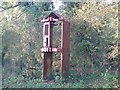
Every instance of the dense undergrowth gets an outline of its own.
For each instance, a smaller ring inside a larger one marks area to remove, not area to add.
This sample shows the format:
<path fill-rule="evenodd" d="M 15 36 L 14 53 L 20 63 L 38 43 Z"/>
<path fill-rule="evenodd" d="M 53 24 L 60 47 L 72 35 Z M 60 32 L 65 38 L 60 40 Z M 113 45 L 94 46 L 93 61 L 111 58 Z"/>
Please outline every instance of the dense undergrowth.
<path fill-rule="evenodd" d="M 82 77 L 78 76 L 69 76 L 69 78 L 65 80 L 60 80 L 58 77 L 60 76 L 56 76 L 55 75 L 54 80 L 46 81 L 44 79 L 44 81 L 40 78 L 32 79 L 34 78 L 28 78 L 28 77 L 26 78 L 21 75 L 18 75 L 12 74 L 8 77 L 4 79 L 3 80 L 2 84 L 2 88 L 117 88 L 119 87 L 118 82 L 118 75 L 116 74 L 112 74 L 105 72 L 106 73 L 102 73 L 86 76 L 87 77 L 80 76 Z"/>

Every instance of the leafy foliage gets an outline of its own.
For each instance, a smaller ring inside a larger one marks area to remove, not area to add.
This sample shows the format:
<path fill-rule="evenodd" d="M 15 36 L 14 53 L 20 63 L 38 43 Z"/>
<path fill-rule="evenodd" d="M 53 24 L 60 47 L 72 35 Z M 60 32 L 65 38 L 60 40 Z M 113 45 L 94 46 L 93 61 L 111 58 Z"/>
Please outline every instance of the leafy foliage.
<path fill-rule="evenodd" d="M 71 46 L 70 51 L 70 73 L 67 79 L 61 80 L 59 74 L 58 75 L 60 64 L 60 54 L 55 53 L 53 59 L 53 68 L 54 76 L 55 80 L 51 82 L 43 81 L 41 79 L 42 68 L 41 62 L 40 49 L 42 46 L 42 23 L 39 21 L 45 16 L 49 14 L 54 8 L 52 3 L 22 2 L 4 2 L 0 3 L 0 7 L 1 6 L 5 8 L 0 13 L 0 36 L 2 37 L 2 41 L 0 51 L 2 51 L 2 65 L 3 87 L 6 88 L 45 88 L 91 88 L 89 87 L 96 88 L 119 88 L 118 81 L 118 59 L 119 61 L 118 49 L 118 3 L 107 4 L 100 2 L 75 2 L 63 3 L 66 4 L 59 9 L 61 10 L 55 11 L 63 16 L 70 21 L 71 25 L 70 46 Z M 53 40 L 54 47 L 59 48 L 60 46 L 60 27 L 55 27 L 54 35 Z"/>
<path fill-rule="evenodd" d="M 117 15 L 117 4 L 106 4 L 99 2 L 100 3 L 94 2 L 86 2 L 82 3 L 82 2 L 80 3 L 64 3 L 69 7 L 64 7 L 64 10 L 61 10 L 61 11 L 65 17 L 69 19 L 71 23 L 71 63 L 75 66 L 76 64 L 76 67 L 75 67 L 78 72 L 77 76 L 78 75 L 85 75 L 94 73 L 101 72 L 105 70 L 105 68 L 108 68 L 112 65 L 107 65 L 106 63 L 117 63 L 118 60 L 111 62 L 110 61 L 110 59 L 115 59 L 113 58 L 118 57 L 117 46 L 117 39 L 118 41 L 117 35 L 118 31 L 117 26 L 118 26 L 117 19 L 119 17 L 115 16 Z M 68 14 L 73 15 L 72 18 Z M 72 72 L 71 70 L 72 74 L 74 72 L 74 68 Z M 116 65 L 114 64 L 113 66 L 116 66 L 117 64 Z M 70 12 L 68 11 L 71 10 Z"/>

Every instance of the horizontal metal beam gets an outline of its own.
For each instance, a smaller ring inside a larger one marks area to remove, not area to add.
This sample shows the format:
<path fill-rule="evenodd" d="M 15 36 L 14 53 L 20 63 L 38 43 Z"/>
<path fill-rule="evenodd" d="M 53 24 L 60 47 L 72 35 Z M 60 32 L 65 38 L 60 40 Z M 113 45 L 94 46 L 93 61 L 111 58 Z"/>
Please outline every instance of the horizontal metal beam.
<path fill-rule="evenodd" d="M 41 50 L 39 51 L 44 52 L 62 52 L 62 49 L 60 48 L 41 48 Z"/>

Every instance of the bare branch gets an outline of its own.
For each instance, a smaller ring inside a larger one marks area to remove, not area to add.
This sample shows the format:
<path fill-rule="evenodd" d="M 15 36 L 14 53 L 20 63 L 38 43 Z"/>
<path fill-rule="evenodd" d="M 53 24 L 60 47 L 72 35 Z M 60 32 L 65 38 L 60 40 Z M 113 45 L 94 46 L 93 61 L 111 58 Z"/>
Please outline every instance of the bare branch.
<path fill-rule="evenodd" d="M 19 4 L 5 8 L 0 6 L 0 8 L 4 9 L 0 11 L 1 12 L 2 12 L 9 9 L 14 8 L 20 5 Z"/>
<path fill-rule="evenodd" d="M 5 8 L 0 6 L 0 8 L 5 10 Z"/>

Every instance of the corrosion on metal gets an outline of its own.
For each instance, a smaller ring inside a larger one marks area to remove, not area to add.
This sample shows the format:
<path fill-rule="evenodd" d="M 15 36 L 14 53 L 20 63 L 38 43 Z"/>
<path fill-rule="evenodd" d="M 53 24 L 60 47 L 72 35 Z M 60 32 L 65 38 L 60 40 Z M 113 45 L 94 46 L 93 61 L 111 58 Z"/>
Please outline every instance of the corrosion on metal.
<path fill-rule="evenodd" d="M 62 77 L 66 77 L 66 74 L 68 70 L 69 65 L 68 65 L 70 46 L 70 23 L 63 17 L 56 13 L 52 12 L 46 17 L 42 19 L 44 20 L 41 20 L 42 24 L 43 22 L 43 47 L 41 49 L 41 54 L 43 63 L 41 64 L 43 65 L 42 70 L 42 78 L 43 80 L 48 78 L 52 76 L 52 62 L 53 62 L 52 58 L 53 52 L 57 52 L 61 53 L 61 59 L 60 72 L 60 76 Z M 61 26 L 61 48 L 53 48 L 53 27 L 55 26 L 57 25 Z M 59 22 L 58 21 L 62 22 L 59 24 L 55 24 L 55 22 Z"/>

